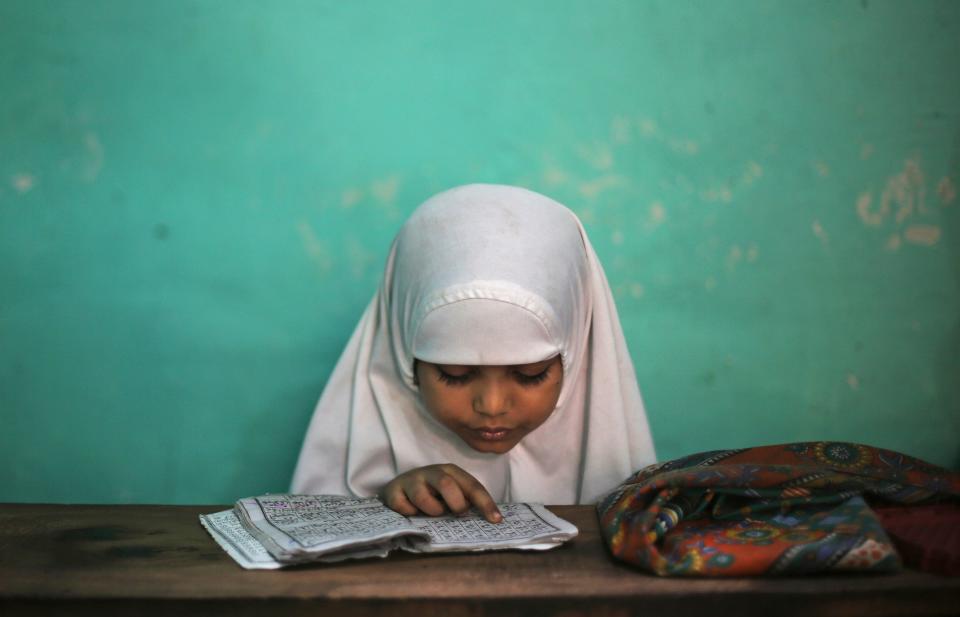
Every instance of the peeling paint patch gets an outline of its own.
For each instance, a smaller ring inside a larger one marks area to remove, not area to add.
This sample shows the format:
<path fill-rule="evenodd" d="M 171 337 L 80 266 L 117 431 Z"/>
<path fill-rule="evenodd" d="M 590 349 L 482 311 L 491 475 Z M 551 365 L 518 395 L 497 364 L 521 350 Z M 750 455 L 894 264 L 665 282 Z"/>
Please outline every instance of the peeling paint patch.
<path fill-rule="evenodd" d="M 739 245 L 735 245 L 730 248 L 725 261 L 726 268 L 732 272 L 743 258 L 743 252 Z"/>
<path fill-rule="evenodd" d="M 858 215 L 865 225 L 878 226 L 882 224 L 885 217 L 889 211 L 889 203 L 884 204 L 876 211 L 871 208 L 873 199 L 871 192 L 864 192 L 858 198 L 856 204 L 856 208 Z"/>
<path fill-rule="evenodd" d="M 341 195 L 341 206 L 344 208 L 351 208 L 363 199 L 364 193 L 362 189 L 356 188 L 349 188 L 344 190 Z"/>
<path fill-rule="evenodd" d="M 950 204 L 956 199 L 956 188 L 949 176 L 943 176 L 939 182 L 937 188 L 937 193 L 940 199 L 941 204 L 945 206 Z"/>
<path fill-rule="evenodd" d="M 873 155 L 874 151 L 874 145 L 866 143 L 861 146 L 860 152 L 860 156 L 861 160 L 867 160 Z"/>
<path fill-rule="evenodd" d="M 658 129 L 656 122 L 653 120 L 648 118 L 644 118 L 640 120 L 639 127 L 640 134 L 645 137 L 652 137 L 657 133 Z"/>
<path fill-rule="evenodd" d="M 543 171 L 542 175 L 544 183 L 551 186 L 556 186 L 564 183 L 567 179 L 567 174 L 561 169 L 554 167 L 548 167 Z"/>
<path fill-rule="evenodd" d="M 37 181 L 35 176 L 29 173 L 18 173 L 11 177 L 10 184 L 18 193 L 23 194 L 27 193 L 35 187 Z"/>
<path fill-rule="evenodd" d="M 941 231 L 939 227 L 934 225 L 920 224 L 915 224 L 908 227 L 904 232 L 904 236 L 907 241 L 916 244 L 931 246 L 935 244 L 939 241 L 941 235 Z"/>
<path fill-rule="evenodd" d="M 704 287 L 706 291 L 711 291 L 717 287 L 717 282 L 715 278 L 711 276 L 707 278 L 704 282 Z"/>
<path fill-rule="evenodd" d="M 374 181 L 371 186 L 371 191 L 375 198 L 382 203 L 387 204 L 392 203 L 395 199 L 399 189 L 400 183 L 400 177 L 397 175 L 392 175 L 381 180 Z"/>
<path fill-rule="evenodd" d="M 747 250 L 746 257 L 747 262 L 750 263 L 756 262 L 759 256 L 759 252 L 758 248 L 756 244 L 750 244 Z"/>
<path fill-rule="evenodd" d="M 732 201 L 733 193 L 729 186 L 721 185 L 721 186 L 704 190 L 700 192 L 701 199 L 708 202 L 720 201 L 724 203 L 728 203 Z"/>
<path fill-rule="evenodd" d="M 580 183 L 579 190 L 582 195 L 589 199 L 594 199 L 603 192 L 611 188 L 624 184 L 625 180 L 620 176 L 612 175 L 607 175 L 591 181 Z"/>
<path fill-rule="evenodd" d="M 814 235 L 820 240 L 823 245 L 827 245 L 829 242 L 829 237 L 819 220 L 815 219 L 812 224 L 811 227 Z"/>
<path fill-rule="evenodd" d="M 900 204 L 895 216 L 895 222 L 899 225 L 903 223 L 913 212 L 914 205 L 912 201 L 906 201 Z"/>
<path fill-rule="evenodd" d="M 846 381 L 849 388 L 854 391 L 859 390 L 860 386 L 860 382 L 858 377 L 854 374 L 850 373 L 846 377 Z"/>
<path fill-rule="evenodd" d="M 307 253 L 311 258 L 319 267 L 322 273 L 327 274 L 332 270 L 333 262 L 324 244 L 320 241 L 311 225 L 306 221 L 300 221 L 297 226 L 302 242 Z"/>
<path fill-rule="evenodd" d="M 694 155 L 699 154 L 700 146 L 696 141 L 689 139 L 670 139 L 668 142 L 669 147 L 676 152 L 689 155 Z"/>
<path fill-rule="evenodd" d="M 634 282 L 630 286 L 630 295 L 634 298 L 639 299 L 643 297 L 645 290 L 642 284 Z"/>
<path fill-rule="evenodd" d="M 750 186 L 757 180 L 763 176 L 763 167 L 755 161 L 749 161 L 746 165 L 743 173 L 741 177 L 741 183 L 745 186 Z"/>
<path fill-rule="evenodd" d="M 824 162 L 818 160 L 813 163 L 814 168 L 820 177 L 828 177 L 830 174 L 830 169 L 828 165 Z"/>
<path fill-rule="evenodd" d="M 899 249 L 902 243 L 901 236 L 897 233 L 893 233 L 888 239 L 884 247 L 889 251 L 895 251 Z"/>
<path fill-rule="evenodd" d="M 599 170 L 607 170 L 613 167 L 614 159 L 612 149 L 606 144 L 597 142 L 591 145 L 583 145 L 578 148 L 578 152 L 582 159 L 595 168 Z"/>
<path fill-rule="evenodd" d="M 615 230 L 611 235 L 611 241 L 613 244 L 618 246 L 623 244 L 624 240 L 624 234 L 619 230 Z"/>
<path fill-rule="evenodd" d="M 889 178 L 881 196 L 881 211 L 889 212 L 893 204 L 899 205 L 898 211 L 906 209 L 911 212 L 916 208 L 919 212 L 924 212 L 924 200 L 926 190 L 923 173 L 916 161 L 909 159 L 904 163 L 904 167 L 901 172 Z"/>
<path fill-rule="evenodd" d="M 666 211 L 663 205 L 660 201 L 655 201 L 650 204 L 648 211 L 648 215 L 646 223 L 646 228 L 654 228 L 659 226 L 665 222 L 666 218 Z"/>

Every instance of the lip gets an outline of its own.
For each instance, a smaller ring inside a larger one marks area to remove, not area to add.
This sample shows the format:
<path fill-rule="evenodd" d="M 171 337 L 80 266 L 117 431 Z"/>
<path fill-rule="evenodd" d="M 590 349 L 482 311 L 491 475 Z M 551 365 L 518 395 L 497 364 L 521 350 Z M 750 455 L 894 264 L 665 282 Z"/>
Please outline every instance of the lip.
<path fill-rule="evenodd" d="M 493 442 L 505 440 L 511 433 L 512 429 L 505 427 L 481 427 L 472 430 L 483 440 Z"/>

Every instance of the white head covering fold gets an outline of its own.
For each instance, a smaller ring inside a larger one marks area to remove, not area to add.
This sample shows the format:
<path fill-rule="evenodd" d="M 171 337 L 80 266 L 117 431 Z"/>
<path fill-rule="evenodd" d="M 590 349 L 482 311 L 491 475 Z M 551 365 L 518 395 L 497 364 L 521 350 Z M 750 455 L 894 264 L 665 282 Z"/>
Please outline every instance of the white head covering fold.
<path fill-rule="evenodd" d="M 365 311 L 325 388 L 309 426 L 291 486 L 294 492 L 373 496 L 400 473 L 429 464 L 454 463 L 475 476 L 498 502 L 519 501 L 559 504 L 591 503 L 636 470 L 655 461 L 654 448 L 637 382 L 607 280 L 580 222 L 570 210 L 545 196 L 517 187 L 475 184 L 455 188 L 433 197 L 419 207 L 401 229 L 391 249 L 380 288 Z M 422 404 L 414 377 L 414 360 L 453 365 L 516 365 L 542 361 L 561 354 L 564 377 L 557 407 L 547 420 L 505 455 L 476 452 L 429 414 Z"/>

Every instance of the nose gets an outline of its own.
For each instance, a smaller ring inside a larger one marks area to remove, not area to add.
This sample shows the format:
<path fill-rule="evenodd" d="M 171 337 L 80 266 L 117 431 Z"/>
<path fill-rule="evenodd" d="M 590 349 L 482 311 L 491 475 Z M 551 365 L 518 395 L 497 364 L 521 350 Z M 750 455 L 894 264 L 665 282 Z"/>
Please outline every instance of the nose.
<path fill-rule="evenodd" d="M 509 396 L 506 388 L 496 380 L 491 380 L 478 384 L 473 398 L 473 407 L 475 412 L 481 415 L 492 417 L 499 416 L 507 413 L 509 406 Z"/>

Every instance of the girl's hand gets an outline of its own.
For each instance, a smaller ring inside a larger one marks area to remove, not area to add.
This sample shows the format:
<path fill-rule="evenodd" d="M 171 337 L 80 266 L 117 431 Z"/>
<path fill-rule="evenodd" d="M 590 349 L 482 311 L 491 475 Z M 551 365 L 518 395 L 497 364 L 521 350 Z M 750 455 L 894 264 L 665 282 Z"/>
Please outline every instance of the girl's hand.
<path fill-rule="evenodd" d="M 450 464 L 437 464 L 413 469 L 398 476 L 385 486 L 382 493 L 386 505 L 397 512 L 408 516 L 422 513 L 432 516 L 438 516 L 444 513 L 445 507 L 455 514 L 462 514 L 472 506 L 476 507 L 490 523 L 498 523 L 502 521 L 502 516 L 493 500 L 483 485 L 471 475 L 456 465 Z"/>

